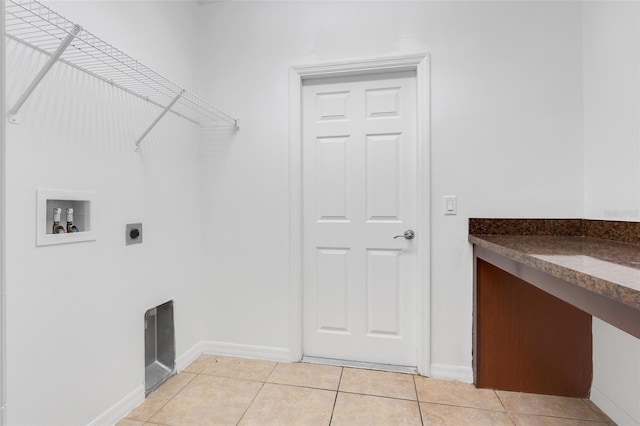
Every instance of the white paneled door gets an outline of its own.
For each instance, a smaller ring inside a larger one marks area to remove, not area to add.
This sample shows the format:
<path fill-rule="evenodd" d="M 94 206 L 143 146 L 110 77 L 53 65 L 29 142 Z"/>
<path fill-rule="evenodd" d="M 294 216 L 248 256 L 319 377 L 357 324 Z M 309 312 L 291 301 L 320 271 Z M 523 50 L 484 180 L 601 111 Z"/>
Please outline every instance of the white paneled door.
<path fill-rule="evenodd" d="M 303 83 L 303 277 L 304 281 L 303 346 L 304 356 L 408 366 L 417 366 L 416 239 L 427 237 L 416 234 L 413 239 L 404 237 L 405 231 L 415 231 L 417 206 L 416 103 L 416 79 L 414 71 L 309 80 Z"/>

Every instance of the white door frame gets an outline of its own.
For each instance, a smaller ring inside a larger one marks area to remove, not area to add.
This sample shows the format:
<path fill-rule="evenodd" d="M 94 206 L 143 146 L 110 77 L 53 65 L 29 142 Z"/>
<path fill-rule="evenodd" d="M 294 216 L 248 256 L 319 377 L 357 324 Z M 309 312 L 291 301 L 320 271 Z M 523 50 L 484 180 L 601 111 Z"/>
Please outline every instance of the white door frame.
<path fill-rule="evenodd" d="M 416 291 L 417 299 L 417 348 L 418 372 L 423 375 L 430 375 L 430 305 L 430 243 L 431 239 L 430 198 L 430 77 L 429 56 L 425 54 L 407 56 L 389 57 L 376 59 L 347 61 L 299 66 L 294 66 L 289 69 L 289 156 L 290 182 L 290 361 L 295 362 L 302 360 L 303 350 L 303 257 L 302 160 L 301 89 L 303 80 L 352 75 L 399 71 L 416 70 L 417 109 L 417 210 L 416 236 L 418 280 Z"/>

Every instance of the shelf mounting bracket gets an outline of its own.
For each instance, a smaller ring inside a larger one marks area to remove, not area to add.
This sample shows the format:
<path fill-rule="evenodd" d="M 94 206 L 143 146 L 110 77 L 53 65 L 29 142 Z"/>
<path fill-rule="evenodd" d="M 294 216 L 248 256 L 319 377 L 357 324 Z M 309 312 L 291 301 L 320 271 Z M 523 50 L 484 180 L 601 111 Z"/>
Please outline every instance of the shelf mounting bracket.
<path fill-rule="evenodd" d="M 17 113 L 35 89 L 57 61 L 58 61 L 66 49 L 81 30 L 81 26 L 75 25 L 71 33 L 69 33 L 36 76 L 29 86 L 25 90 L 11 110 L 9 110 L 9 121 L 14 124 L 18 124 Z"/>
<path fill-rule="evenodd" d="M 151 124 L 145 131 L 138 139 L 135 144 L 135 153 L 140 151 L 139 145 L 142 141 L 148 134 L 164 116 L 168 112 L 170 111 L 173 106 L 182 96 L 185 92 L 185 89 L 181 89 L 181 90 L 177 95 L 164 109 L 160 114 Z"/>

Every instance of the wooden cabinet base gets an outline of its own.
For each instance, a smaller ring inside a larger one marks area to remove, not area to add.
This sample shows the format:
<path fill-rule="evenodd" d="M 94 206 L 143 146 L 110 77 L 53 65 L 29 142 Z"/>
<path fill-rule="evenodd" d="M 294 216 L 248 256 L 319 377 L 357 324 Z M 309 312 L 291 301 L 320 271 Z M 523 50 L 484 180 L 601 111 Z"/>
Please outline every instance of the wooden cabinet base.
<path fill-rule="evenodd" d="M 585 398 L 589 396 L 592 378 L 592 334 L 591 315 L 553 296 L 481 259 L 475 258 L 474 359 L 474 370 L 476 386 L 484 388 Z"/>

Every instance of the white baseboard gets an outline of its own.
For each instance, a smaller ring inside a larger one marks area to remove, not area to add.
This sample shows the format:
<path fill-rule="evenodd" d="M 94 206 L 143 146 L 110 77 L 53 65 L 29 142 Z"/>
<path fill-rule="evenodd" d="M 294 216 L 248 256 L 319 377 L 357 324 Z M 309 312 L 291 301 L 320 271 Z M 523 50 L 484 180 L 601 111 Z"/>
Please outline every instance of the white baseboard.
<path fill-rule="evenodd" d="M 284 362 L 289 362 L 289 349 L 247 345 L 210 341 L 201 341 L 188 350 L 176 360 L 176 370 L 181 371 L 202 354 L 211 354 L 252 358 Z M 91 426 L 110 426 L 115 424 L 119 421 L 145 400 L 145 386 L 142 384 L 135 389 L 89 424 Z"/>
<path fill-rule="evenodd" d="M 95 419 L 88 425 L 93 426 L 111 426 L 115 424 L 128 414 L 135 408 L 143 402 L 145 398 L 145 389 L 144 384 L 141 384 L 117 403 Z"/>
<path fill-rule="evenodd" d="M 143 383 L 98 417 L 89 424 L 91 426 L 111 426 L 115 424 L 128 414 L 145 400 L 145 386 Z M 199 342 L 181 356 L 176 361 L 176 370 L 181 371 L 198 357 L 202 352 L 202 342 Z"/>
<path fill-rule="evenodd" d="M 635 419 L 633 418 L 613 401 L 604 393 L 593 385 L 591 389 L 590 400 L 596 405 L 612 420 L 617 424 L 628 426 L 640 426 L 640 419 Z"/>
<path fill-rule="evenodd" d="M 178 358 L 176 361 L 176 371 L 180 372 L 198 358 L 203 352 L 203 342 L 201 341 L 195 345 L 180 356 Z"/>
<path fill-rule="evenodd" d="M 441 364 L 431 364 L 431 373 L 429 377 L 438 379 L 455 380 L 467 383 L 473 383 L 473 371 L 471 367 L 457 366 L 453 365 Z"/>
<path fill-rule="evenodd" d="M 222 342 L 210 341 L 201 341 L 202 349 L 202 353 L 260 359 L 282 362 L 289 362 L 289 348 L 284 348 L 257 346 Z"/>

